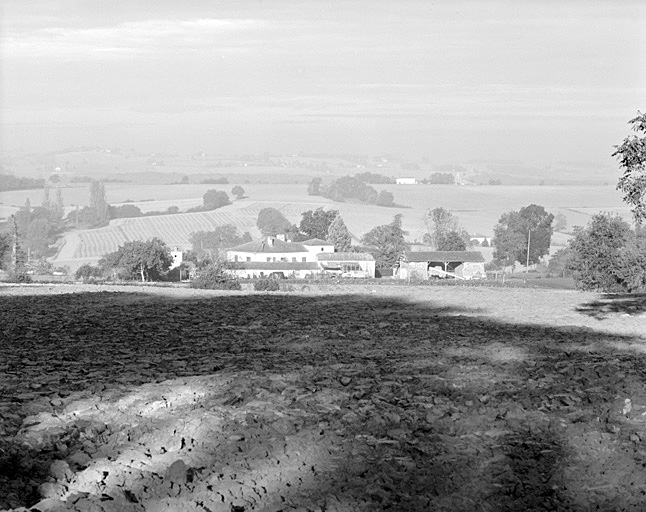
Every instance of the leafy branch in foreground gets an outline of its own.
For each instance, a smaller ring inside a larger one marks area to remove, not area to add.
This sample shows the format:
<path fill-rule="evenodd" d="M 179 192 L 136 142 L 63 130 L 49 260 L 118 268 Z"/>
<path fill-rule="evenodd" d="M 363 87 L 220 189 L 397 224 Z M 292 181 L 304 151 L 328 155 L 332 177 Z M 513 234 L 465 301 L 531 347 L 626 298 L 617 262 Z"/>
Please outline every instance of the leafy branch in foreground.
<path fill-rule="evenodd" d="M 644 136 L 634 135 L 625 138 L 621 145 L 615 146 L 616 150 L 613 154 L 619 161 L 619 166 L 623 171 L 616 188 L 624 193 L 624 200 L 632 209 L 636 221 L 640 223 L 646 219 L 646 115 L 638 111 L 637 116 L 629 121 L 634 131 Z"/>

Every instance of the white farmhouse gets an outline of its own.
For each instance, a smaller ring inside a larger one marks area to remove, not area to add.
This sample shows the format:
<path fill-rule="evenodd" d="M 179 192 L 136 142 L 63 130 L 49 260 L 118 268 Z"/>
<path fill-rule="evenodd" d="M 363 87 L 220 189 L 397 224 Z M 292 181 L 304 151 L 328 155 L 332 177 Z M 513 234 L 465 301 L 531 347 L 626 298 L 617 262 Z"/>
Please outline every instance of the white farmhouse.
<path fill-rule="evenodd" d="M 282 237 L 270 236 L 257 241 L 249 242 L 233 248 L 227 251 L 227 261 L 234 263 L 234 273 L 241 278 L 253 278 L 275 276 L 281 277 L 306 278 L 322 274 L 342 275 L 346 277 L 374 277 L 374 259 L 370 254 L 354 253 L 334 253 L 334 246 L 331 242 L 319 239 L 312 239 L 297 243 L 284 241 Z"/>

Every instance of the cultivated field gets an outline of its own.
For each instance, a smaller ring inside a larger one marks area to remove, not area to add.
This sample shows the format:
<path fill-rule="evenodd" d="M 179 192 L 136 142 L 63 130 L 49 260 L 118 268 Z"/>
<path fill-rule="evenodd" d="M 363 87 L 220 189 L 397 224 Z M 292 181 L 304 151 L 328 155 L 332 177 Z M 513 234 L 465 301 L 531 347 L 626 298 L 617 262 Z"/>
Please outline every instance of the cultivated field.
<path fill-rule="evenodd" d="M 159 237 L 172 246 L 190 248 L 189 238 L 190 232 L 213 229 L 216 225 L 235 224 L 241 232 L 248 231 L 254 236 L 259 236 L 256 224 L 258 213 L 264 207 L 278 208 L 293 223 L 299 224 L 302 212 L 320 207 L 339 210 L 346 224 L 356 240 L 376 225 L 389 223 L 397 213 L 403 214 L 403 226 L 409 233 L 409 240 L 421 240 L 425 231 L 423 217 L 428 208 L 443 207 L 453 211 L 460 219 L 465 229 L 490 235 L 501 214 L 534 203 L 545 206 L 548 211 L 565 213 L 569 226 L 586 224 L 590 216 L 601 211 L 617 211 L 629 219 L 629 212 L 613 187 L 588 187 L 422 186 L 376 186 L 393 192 L 396 202 L 407 208 L 386 208 L 348 203 L 336 203 L 321 197 L 307 196 L 305 184 L 279 185 L 245 184 L 246 198 L 213 212 L 114 220 L 108 227 L 65 235 L 66 239 L 61 251 L 53 261 L 56 266 L 68 265 L 73 269 L 85 262 L 94 262 L 106 252 L 115 251 L 119 245 L 131 240 Z M 201 204 L 203 192 L 211 188 L 229 191 L 233 185 L 160 185 L 128 187 L 123 184 L 108 184 L 108 200 L 114 204 L 130 199 L 144 211 L 164 210 L 173 205 L 187 207 Z M 565 244 L 567 236 L 557 234 L 553 241 L 555 247 Z"/>
<path fill-rule="evenodd" d="M 640 296 L 608 297 L 572 291 L 474 287 L 330 286 L 288 293 L 213 292 L 176 288 L 63 286 L 0 286 L 0 509 L 35 505 L 42 512 L 63 510 L 117 512 L 169 510 L 358 511 L 398 510 L 509 511 L 644 511 L 646 415 L 646 299 Z"/>

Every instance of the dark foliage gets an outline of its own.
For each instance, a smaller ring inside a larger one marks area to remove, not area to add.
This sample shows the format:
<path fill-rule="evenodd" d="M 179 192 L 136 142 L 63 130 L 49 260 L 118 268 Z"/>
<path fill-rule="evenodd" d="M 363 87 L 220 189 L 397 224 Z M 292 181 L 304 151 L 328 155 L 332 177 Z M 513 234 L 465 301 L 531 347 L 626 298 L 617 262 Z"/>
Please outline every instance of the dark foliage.
<path fill-rule="evenodd" d="M 632 207 L 634 216 L 637 221 L 646 221 L 646 115 L 638 111 L 637 116 L 629 121 L 634 131 L 639 134 L 625 138 L 622 144 L 618 146 L 612 156 L 616 156 L 623 173 L 616 187 L 624 193 L 624 201 Z"/>
<path fill-rule="evenodd" d="M 293 230 L 293 226 L 281 212 L 274 208 L 269 207 L 260 210 L 256 224 L 263 235 L 273 235 L 285 233 Z"/>
<path fill-rule="evenodd" d="M 260 279 L 254 283 L 254 290 L 259 291 L 278 291 L 280 288 L 279 282 L 274 279 L 265 278 L 267 279 Z"/>
<path fill-rule="evenodd" d="M 322 207 L 315 210 L 316 211 L 309 210 L 302 213 L 302 218 L 299 226 L 300 232 L 305 235 L 305 240 L 311 238 L 317 238 L 325 240 L 327 237 L 330 226 L 339 213 L 338 210 L 331 210 L 325 211 Z"/>
<path fill-rule="evenodd" d="M 45 180 L 41 179 L 27 178 L 23 178 L 5 174 L 0 174 L 0 192 L 16 190 L 42 189 L 45 185 Z"/>
<path fill-rule="evenodd" d="M 205 210 L 211 210 L 219 208 L 231 204 L 228 196 L 226 192 L 213 189 L 207 191 L 203 196 L 203 205 Z"/>
<path fill-rule="evenodd" d="M 625 221 L 616 215 L 596 214 L 585 228 L 575 227 L 573 238 L 570 242 L 571 258 L 568 264 L 578 288 L 585 290 L 592 290 L 608 292 L 640 291 L 646 289 L 646 238 L 640 234 L 635 233 Z"/>
<path fill-rule="evenodd" d="M 391 177 L 379 174 L 377 173 L 365 172 L 363 173 L 359 173 L 355 175 L 355 179 L 356 178 L 366 183 L 373 184 L 391 184 L 396 181 Z"/>
<path fill-rule="evenodd" d="M 226 264 L 222 262 L 215 262 L 201 269 L 196 277 L 192 279 L 190 284 L 191 288 L 204 289 L 235 290 L 241 290 L 241 286 L 239 281 L 232 277 Z"/>

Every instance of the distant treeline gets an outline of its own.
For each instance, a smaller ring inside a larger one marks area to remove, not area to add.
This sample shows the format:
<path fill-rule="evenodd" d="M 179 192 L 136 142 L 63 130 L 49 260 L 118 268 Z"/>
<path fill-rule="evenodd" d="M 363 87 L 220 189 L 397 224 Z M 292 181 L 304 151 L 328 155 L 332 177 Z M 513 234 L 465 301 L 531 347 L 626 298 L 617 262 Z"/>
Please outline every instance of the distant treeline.
<path fill-rule="evenodd" d="M 365 172 L 363 173 L 355 174 L 355 178 L 370 184 L 394 184 L 395 180 L 393 177 L 385 176 L 377 173 Z"/>
<path fill-rule="evenodd" d="M 16 190 L 43 189 L 45 185 L 45 179 L 27 178 L 22 178 L 11 175 L 4 174 L 0 174 L 0 192 Z"/>
<path fill-rule="evenodd" d="M 346 176 L 338 179 L 327 185 L 323 184 L 321 178 L 313 178 L 308 185 L 308 195 L 317 196 L 322 196 L 338 202 L 344 202 L 347 200 L 357 200 L 365 203 L 388 207 L 394 206 L 394 198 L 391 192 L 384 190 L 377 192 L 374 188 L 356 177 Z"/>

